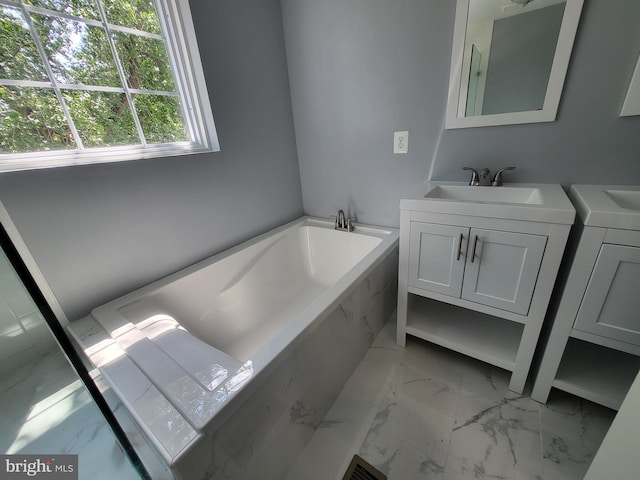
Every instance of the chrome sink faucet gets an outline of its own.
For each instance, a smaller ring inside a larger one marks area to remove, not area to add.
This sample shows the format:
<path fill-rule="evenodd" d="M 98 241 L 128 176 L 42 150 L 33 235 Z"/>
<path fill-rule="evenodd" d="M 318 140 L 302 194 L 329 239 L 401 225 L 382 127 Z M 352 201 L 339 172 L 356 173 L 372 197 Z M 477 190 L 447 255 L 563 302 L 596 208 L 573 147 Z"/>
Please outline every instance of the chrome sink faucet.
<path fill-rule="evenodd" d="M 354 231 L 353 220 L 352 218 L 346 218 L 343 210 L 341 208 L 335 218 L 335 224 L 334 229 L 338 230 L 350 232 Z"/>
<path fill-rule="evenodd" d="M 491 174 L 489 169 L 485 168 L 481 169 L 479 173 L 477 170 L 471 167 L 463 167 L 462 170 L 469 170 L 472 172 L 472 176 L 470 180 L 469 185 L 474 186 L 502 186 L 503 182 L 502 177 L 502 173 L 506 170 L 515 170 L 515 167 L 507 167 L 500 169 L 494 176 L 492 180 Z"/>

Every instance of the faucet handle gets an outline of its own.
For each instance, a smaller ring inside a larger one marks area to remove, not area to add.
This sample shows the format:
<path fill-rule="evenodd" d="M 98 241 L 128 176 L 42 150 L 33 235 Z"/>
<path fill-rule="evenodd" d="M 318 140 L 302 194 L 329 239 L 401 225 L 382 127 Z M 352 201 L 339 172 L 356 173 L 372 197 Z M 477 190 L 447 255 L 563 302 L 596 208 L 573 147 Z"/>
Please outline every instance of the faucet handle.
<path fill-rule="evenodd" d="M 470 167 L 462 167 L 463 170 L 468 170 L 472 171 L 472 176 L 469 185 L 477 186 L 479 183 L 479 178 L 478 173 L 474 168 Z"/>
<path fill-rule="evenodd" d="M 502 186 L 503 182 L 502 177 L 502 173 L 506 170 L 514 170 L 517 168 L 515 167 L 504 167 L 496 172 L 492 182 L 492 186 Z"/>
<path fill-rule="evenodd" d="M 487 186 L 491 185 L 491 173 L 489 169 L 487 168 L 483 168 L 478 172 L 479 178 L 479 180 L 478 185 L 483 186 Z"/>

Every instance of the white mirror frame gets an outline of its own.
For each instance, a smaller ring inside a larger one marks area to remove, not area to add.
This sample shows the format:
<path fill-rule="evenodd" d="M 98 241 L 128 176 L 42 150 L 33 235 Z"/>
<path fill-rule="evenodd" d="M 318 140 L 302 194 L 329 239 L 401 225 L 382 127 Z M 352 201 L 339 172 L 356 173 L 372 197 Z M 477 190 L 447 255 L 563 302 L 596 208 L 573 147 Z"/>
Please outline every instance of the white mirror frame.
<path fill-rule="evenodd" d="M 458 108 L 467 20 L 470 0 L 457 0 L 450 74 L 450 81 L 447 105 L 446 124 L 446 129 L 544 122 L 549 122 L 555 120 L 574 41 L 584 0 L 566 0 L 565 12 L 562 21 L 546 94 L 542 110 L 473 116 L 469 117 L 458 117 Z"/>

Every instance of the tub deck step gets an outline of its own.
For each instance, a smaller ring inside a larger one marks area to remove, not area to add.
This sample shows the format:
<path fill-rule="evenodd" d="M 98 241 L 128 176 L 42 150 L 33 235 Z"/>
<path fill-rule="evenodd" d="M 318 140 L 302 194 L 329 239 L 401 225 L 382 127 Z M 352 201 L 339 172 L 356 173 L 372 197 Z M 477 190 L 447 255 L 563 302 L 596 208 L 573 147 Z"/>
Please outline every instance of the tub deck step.
<path fill-rule="evenodd" d="M 169 466 L 195 441 L 200 437 L 207 424 L 235 393 L 253 375 L 251 362 L 242 363 L 201 341 L 182 328 L 175 319 L 151 309 L 149 305 L 136 305 L 124 312 L 130 315 L 138 314 L 138 321 L 130 322 L 123 316 L 110 323 L 108 317 L 99 321 L 92 316 L 72 322 L 67 328 L 86 354 L 93 365 L 99 369 L 114 391 L 130 411 L 142 429 L 159 451 Z"/>
<path fill-rule="evenodd" d="M 127 304 L 117 309 L 95 309 L 92 315 L 111 339 L 164 396 L 190 423 L 197 431 L 201 431 L 226 401 L 230 395 L 228 383 L 237 383 L 234 377 L 245 372 L 242 363 L 223 352 L 203 342 L 181 327 L 179 320 L 172 317 L 154 304 L 152 299 L 145 298 Z"/>
<path fill-rule="evenodd" d="M 169 467 L 188 446 L 202 436 L 180 412 L 164 396 L 107 333 L 97 321 L 90 316 L 70 323 L 67 328 L 71 335 L 82 348 L 93 365 L 98 368 L 116 394 L 127 408 L 145 434 L 158 450 Z"/>

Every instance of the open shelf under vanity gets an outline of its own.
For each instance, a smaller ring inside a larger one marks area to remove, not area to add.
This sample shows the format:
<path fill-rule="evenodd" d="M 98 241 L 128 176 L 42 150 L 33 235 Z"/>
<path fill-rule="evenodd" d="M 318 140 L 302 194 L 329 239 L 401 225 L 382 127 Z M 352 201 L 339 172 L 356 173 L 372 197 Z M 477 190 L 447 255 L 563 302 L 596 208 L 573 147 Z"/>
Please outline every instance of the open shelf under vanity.
<path fill-rule="evenodd" d="M 448 304 L 432 299 L 410 294 L 409 308 L 407 314 L 406 333 L 489 363 L 510 371 L 514 370 L 518 349 L 525 325 L 472 310 Z"/>
<path fill-rule="evenodd" d="M 640 369 L 640 357 L 593 343 L 574 338 L 569 338 L 552 386 L 570 393 L 616 410 L 620 407 L 629 388 Z"/>

